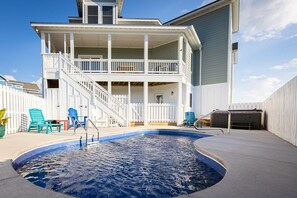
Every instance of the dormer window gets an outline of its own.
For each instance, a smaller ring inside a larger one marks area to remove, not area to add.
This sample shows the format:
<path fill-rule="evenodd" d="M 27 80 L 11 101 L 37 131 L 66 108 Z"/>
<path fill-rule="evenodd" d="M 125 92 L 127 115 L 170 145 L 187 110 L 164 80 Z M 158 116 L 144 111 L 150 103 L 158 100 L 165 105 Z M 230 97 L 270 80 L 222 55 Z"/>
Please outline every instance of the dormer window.
<path fill-rule="evenodd" d="M 117 22 L 117 7 L 116 3 L 98 2 L 85 2 L 83 8 L 83 23 L 92 24 L 116 24 Z"/>
<path fill-rule="evenodd" d="M 103 6 L 102 13 L 103 20 L 103 24 L 113 24 L 113 7 L 111 6 Z"/>
<path fill-rule="evenodd" d="M 88 6 L 88 23 L 91 24 L 98 24 L 98 6 Z"/>

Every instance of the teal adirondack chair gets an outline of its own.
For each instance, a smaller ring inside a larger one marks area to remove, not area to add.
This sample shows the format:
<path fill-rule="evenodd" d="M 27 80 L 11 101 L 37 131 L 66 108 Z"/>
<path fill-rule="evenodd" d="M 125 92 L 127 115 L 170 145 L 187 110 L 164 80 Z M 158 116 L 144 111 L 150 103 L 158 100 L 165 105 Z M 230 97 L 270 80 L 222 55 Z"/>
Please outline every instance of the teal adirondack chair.
<path fill-rule="evenodd" d="M 33 129 L 37 129 L 38 133 L 40 133 L 45 126 L 46 132 L 47 135 L 48 133 L 53 131 L 53 127 L 57 127 L 57 129 L 60 133 L 61 132 L 61 128 L 63 124 L 52 124 L 51 121 L 48 120 L 48 121 L 44 119 L 44 114 L 43 116 L 42 110 L 34 108 L 33 109 L 29 109 L 29 112 L 31 120 L 30 124 L 28 128 L 28 132 L 30 132 L 32 128 Z"/>
<path fill-rule="evenodd" d="M 196 121 L 195 114 L 194 112 L 185 112 L 185 116 L 184 125 L 188 127 L 193 126 L 195 121 Z"/>

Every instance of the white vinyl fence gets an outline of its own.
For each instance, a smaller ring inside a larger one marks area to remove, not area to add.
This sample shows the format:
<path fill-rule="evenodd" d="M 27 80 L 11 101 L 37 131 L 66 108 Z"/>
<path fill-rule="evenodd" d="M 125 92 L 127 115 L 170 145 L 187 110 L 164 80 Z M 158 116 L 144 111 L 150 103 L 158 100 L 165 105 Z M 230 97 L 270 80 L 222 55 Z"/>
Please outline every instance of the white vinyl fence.
<path fill-rule="evenodd" d="M 263 103 L 257 102 L 259 103 L 235 103 L 231 105 L 231 110 L 245 110 L 258 109 L 262 109 L 263 107 Z"/>
<path fill-rule="evenodd" d="M 173 104 L 163 104 L 153 103 L 149 103 L 148 106 L 148 122 L 176 122 L 175 118 L 175 114 L 176 106 Z"/>
<path fill-rule="evenodd" d="M 167 104 L 149 103 L 148 106 L 148 112 L 147 116 L 148 122 L 152 123 L 156 122 L 160 123 L 161 122 L 176 122 L 175 116 L 176 106 L 175 104 Z M 130 121 L 135 122 L 143 122 L 143 104 L 141 103 L 133 103 L 130 105 L 131 111 L 131 116 Z"/>
<path fill-rule="evenodd" d="M 265 118 L 267 130 L 296 146 L 297 146 L 297 77 L 296 77 L 290 81 L 274 93 L 266 100 L 265 100 L 263 104 L 263 108 L 265 112 Z"/>
<path fill-rule="evenodd" d="M 38 108 L 43 110 L 44 115 L 46 115 L 45 108 L 45 100 L 42 98 L 22 92 L 4 85 L 0 85 L 0 109 L 5 108 L 7 109 L 6 115 L 10 118 L 7 125 L 6 130 L 6 134 L 10 134 L 15 133 L 21 131 L 26 131 L 28 125 L 30 121 L 29 110 L 31 108 Z"/>

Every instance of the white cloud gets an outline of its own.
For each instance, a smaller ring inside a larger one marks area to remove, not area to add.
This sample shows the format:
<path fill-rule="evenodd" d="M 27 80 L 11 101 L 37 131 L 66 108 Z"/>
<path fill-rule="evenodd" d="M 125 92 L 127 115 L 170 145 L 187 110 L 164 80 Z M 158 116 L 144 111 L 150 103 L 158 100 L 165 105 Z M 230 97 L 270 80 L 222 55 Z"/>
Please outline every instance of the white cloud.
<path fill-rule="evenodd" d="M 200 6 L 204 6 L 215 1 L 216 0 L 204 0 L 201 4 Z"/>
<path fill-rule="evenodd" d="M 234 93 L 235 99 L 234 97 L 234 102 L 261 102 L 265 100 L 267 98 L 282 85 L 282 81 L 279 79 L 280 78 L 267 76 L 263 74 L 263 75 L 254 76 L 250 76 L 246 79 L 242 79 L 243 85 L 241 89 L 236 88 L 235 90 L 234 88 Z"/>
<path fill-rule="evenodd" d="M 188 13 L 190 11 L 187 9 L 185 9 L 180 12 L 183 14 Z"/>
<path fill-rule="evenodd" d="M 42 87 L 42 78 L 40 78 L 37 80 L 30 83 L 38 84 L 37 85 L 39 88 L 40 90 Z"/>
<path fill-rule="evenodd" d="M 297 24 L 297 10 L 296 12 L 297 4 L 297 0 L 285 0 L 287 1 L 279 0 L 242 0 L 240 23 L 241 30 L 242 36 L 245 41 L 261 41 L 277 37 L 281 37 L 282 31 L 288 26 L 293 24 Z"/>
<path fill-rule="evenodd" d="M 16 69 L 12 69 L 11 72 L 13 73 L 17 73 L 19 71 Z"/>
<path fill-rule="evenodd" d="M 8 80 L 12 80 L 16 81 L 16 78 L 14 76 L 10 75 L 4 75 L 4 77 Z"/>
<path fill-rule="evenodd" d="M 297 58 L 293 58 L 292 60 L 287 63 L 280 65 L 276 65 L 272 67 L 270 67 L 270 69 L 275 70 L 282 70 L 294 68 L 297 68 Z"/>

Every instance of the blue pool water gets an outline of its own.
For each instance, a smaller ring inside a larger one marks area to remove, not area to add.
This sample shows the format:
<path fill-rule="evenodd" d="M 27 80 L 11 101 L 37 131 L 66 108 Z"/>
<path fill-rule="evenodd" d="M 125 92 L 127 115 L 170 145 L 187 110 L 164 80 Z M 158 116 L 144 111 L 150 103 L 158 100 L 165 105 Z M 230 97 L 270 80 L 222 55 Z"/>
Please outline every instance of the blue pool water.
<path fill-rule="evenodd" d="M 199 160 L 193 142 L 198 138 L 181 136 L 159 135 L 144 135 L 102 143 L 97 147 L 86 149 L 81 149 L 76 145 L 60 147 L 53 150 L 36 155 L 24 161 L 20 164 L 15 165 L 19 174 L 36 185 L 75 197 L 83 197 L 87 198 L 96 197 L 173 197 L 188 194 L 202 190 L 215 184 L 221 180 L 223 176 Z"/>

